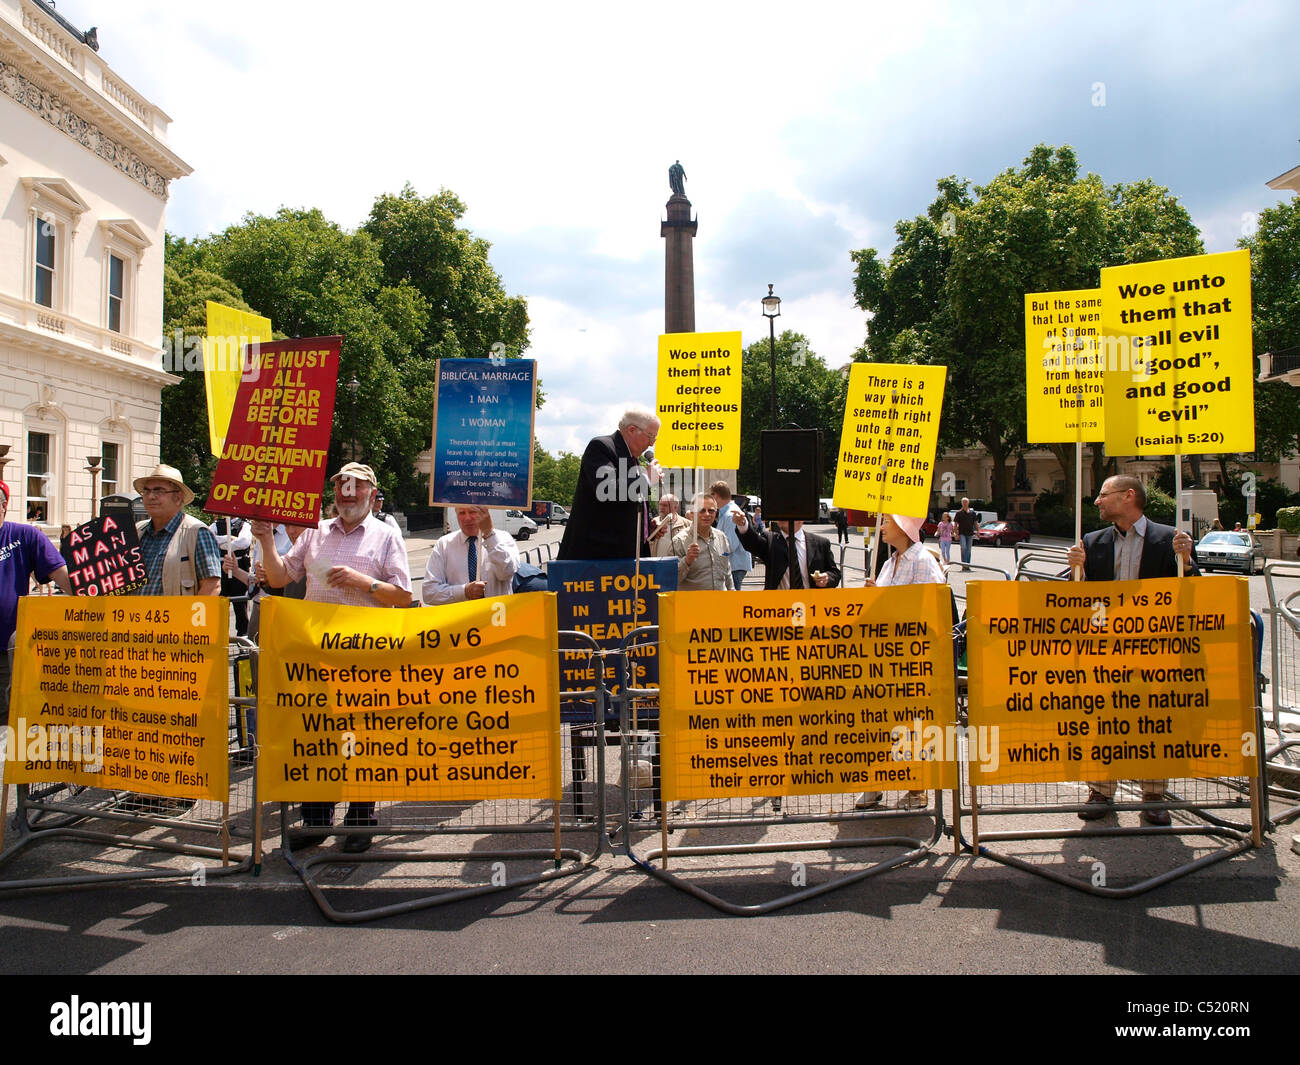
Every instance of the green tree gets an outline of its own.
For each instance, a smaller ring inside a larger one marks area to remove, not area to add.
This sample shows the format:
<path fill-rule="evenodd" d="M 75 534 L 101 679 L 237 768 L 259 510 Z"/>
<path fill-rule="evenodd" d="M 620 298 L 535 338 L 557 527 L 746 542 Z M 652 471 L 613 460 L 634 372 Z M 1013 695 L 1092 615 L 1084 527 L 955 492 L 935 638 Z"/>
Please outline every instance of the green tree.
<path fill-rule="evenodd" d="M 216 461 L 209 447 L 208 419 L 200 340 L 206 333 L 206 302 L 210 300 L 242 310 L 250 310 L 236 285 L 199 265 L 194 244 L 167 235 L 165 239 L 164 304 L 164 368 L 176 374 L 181 381 L 162 390 L 161 419 L 161 460 L 176 467 L 200 500 L 205 500 Z"/>
<path fill-rule="evenodd" d="M 1294 355 L 1300 351 L 1300 197 L 1261 211 L 1256 232 L 1237 244 L 1251 252 L 1252 298 L 1254 352 Z M 1300 451 L 1300 390 L 1285 383 L 1256 385 L 1256 455 L 1268 461 L 1293 455 Z"/>
<path fill-rule="evenodd" d="M 387 286 L 378 247 L 366 232 L 347 233 L 317 210 L 283 209 L 272 217 L 247 215 L 242 223 L 194 244 L 193 260 L 234 284 L 256 311 L 270 318 L 277 332 L 302 337 L 340 334 L 344 335 L 330 455 L 331 469 L 346 459 L 354 432 L 358 458 L 373 465 L 398 506 L 418 501 L 422 492 L 412 465 L 417 454 L 428 446 L 433 389 L 431 361 L 416 352 L 428 322 L 428 304 L 418 290 L 404 282 Z M 360 382 L 354 399 L 344 386 L 353 376 Z"/>
<path fill-rule="evenodd" d="M 1189 215 L 1165 189 L 1149 181 L 1108 186 L 1095 174 L 1079 177 L 1077 159 L 1072 148 L 1038 145 L 1018 168 L 1007 169 L 971 195 L 968 182 L 949 177 L 938 182 L 939 195 L 922 216 L 895 226 L 898 242 L 887 263 L 872 248 L 853 253 L 857 305 L 872 313 L 866 345 L 857 358 L 948 366 L 940 439 L 941 449 L 980 443 L 994 460 L 994 498 L 1005 498 L 1008 459 L 1026 448 L 1023 296 L 1028 292 L 1097 287 L 1102 267 L 1201 252 L 1201 241 Z M 1052 445 L 1067 480 L 1067 498 L 1076 499 L 1072 445 Z M 1094 477 L 1100 477 L 1102 458 L 1098 447 Z"/>
<path fill-rule="evenodd" d="M 825 482 L 820 491 L 829 494 L 833 484 L 843 417 L 847 380 L 846 372 L 826 367 L 825 361 L 810 350 L 805 336 L 785 330 L 776 340 L 777 428 L 821 429 L 823 433 Z M 738 486 L 742 492 L 752 493 L 760 490 L 761 432 L 771 427 L 771 363 L 769 338 L 764 338 L 749 345 L 742 355 L 742 395 L 741 462 L 738 473 Z"/>
<path fill-rule="evenodd" d="M 580 471 L 581 457 L 567 451 L 560 451 L 557 456 L 552 456 L 540 444 L 535 442 L 534 454 L 533 499 L 555 502 L 568 508 L 572 505 Z"/>
<path fill-rule="evenodd" d="M 410 284 L 425 298 L 429 313 L 421 346 L 423 353 L 437 357 L 485 357 L 495 350 L 509 357 L 519 355 L 529 344 L 526 300 L 507 295 L 501 279 L 489 262 L 490 243 L 458 225 L 466 206 L 448 189 L 422 199 L 408 183 L 398 195 L 386 194 L 376 198 L 363 230 L 376 241 L 383 264 L 384 283 L 391 286 Z"/>

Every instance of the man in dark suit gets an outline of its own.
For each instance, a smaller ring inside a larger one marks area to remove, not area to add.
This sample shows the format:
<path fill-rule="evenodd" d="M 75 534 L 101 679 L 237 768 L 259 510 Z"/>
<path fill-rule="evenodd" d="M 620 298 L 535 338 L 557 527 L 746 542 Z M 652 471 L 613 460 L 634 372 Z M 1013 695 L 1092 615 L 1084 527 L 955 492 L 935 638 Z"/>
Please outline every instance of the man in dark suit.
<path fill-rule="evenodd" d="M 841 571 L 833 556 L 831 545 L 825 537 L 802 531 L 803 522 L 771 522 L 763 533 L 755 532 L 742 513 L 735 516 L 735 526 L 741 543 L 765 562 L 765 590 L 813 587 L 822 588 L 839 586 L 841 579 Z M 799 561 L 793 568 L 790 563 L 792 552 Z"/>
<path fill-rule="evenodd" d="M 1071 567 L 1083 566 L 1086 581 L 1140 579 L 1178 576 L 1176 556 L 1184 557 L 1184 574 L 1199 574 L 1192 558 L 1193 541 L 1188 534 L 1171 527 L 1152 522 L 1145 518 L 1146 492 L 1141 480 L 1130 476 L 1118 476 L 1107 479 L 1095 500 L 1101 519 L 1113 522 L 1112 526 L 1088 534 L 1068 552 Z"/>
<path fill-rule="evenodd" d="M 647 538 L 654 528 L 649 519 L 649 481 L 637 460 L 656 441 L 660 422 L 653 412 L 639 408 L 630 408 L 621 416 L 617 433 L 592 439 L 584 452 L 575 496 L 557 557 L 560 561 L 577 560 L 623 559 L 649 554 Z"/>
<path fill-rule="evenodd" d="M 1129 580 L 1178 576 L 1177 557 L 1183 558 L 1183 574 L 1199 575 L 1192 557 L 1193 541 L 1186 532 L 1150 521 L 1145 517 L 1146 493 L 1142 481 L 1133 476 L 1115 476 L 1106 480 L 1095 500 L 1101 519 L 1113 522 L 1112 526 L 1087 534 L 1082 541 L 1069 549 L 1068 560 L 1073 570 L 1082 567 L 1085 581 Z M 1079 813 L 1080 819 L 1087 821 L 1100 819 L 1110 812 L 1115 790 L 1115 781 L 1089 782 L 1088 809 Z M 1163 801 L 1167 780 L 1144 780 L 1138 782 L 1143 794 L 1143 802 L 1153 803 Z M 1159 826 L 1170 825 L 1168 810 L 1143 810 L 1142 817 L 1146 823 Z"/>

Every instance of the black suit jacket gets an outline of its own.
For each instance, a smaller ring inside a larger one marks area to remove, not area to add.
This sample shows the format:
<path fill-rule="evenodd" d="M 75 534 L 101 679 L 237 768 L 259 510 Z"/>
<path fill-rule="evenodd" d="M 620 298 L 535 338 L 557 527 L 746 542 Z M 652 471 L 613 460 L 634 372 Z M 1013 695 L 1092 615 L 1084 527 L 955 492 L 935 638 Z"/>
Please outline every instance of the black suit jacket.
<path fill-rule="evenodd" d="M 645 535 L 650 531 L 643 526 L 638 544 L 638 518 L 645 522 L 648 512 L 649 484 L 637 460 L 632 457 L 621 432 L 593 438 L 584 451 L 574 501 L 557 556 L 559 560 L 586 560 L 621 559 L 650 554 Z"/>
<path fill-rule="evenodd" d="M 1139 567 L 1139 579 L 1177 577 L 1177 560 L 1172 547 L 1175 529 L 1149 520 Z M 1084 535 L 1083 542 L 1086 554 L 1084 573 L 1087 581 L 1108 581 L 1114 579 L 1114 552 L 1115 530 L 1112 526 Z M 1200 575 L 1195 562 L 1185 574 Z"/>
<path fill-rule="evenodd" d="M 744 532 L 738 532 L 739 539 L 745 548 L 762 559 L 765 564 L 765 590 L 777 589 L 789 566 L 791 547 L 789 540 L 769 526 L 761 533 L 756 533 L 751 523 Z M 831 579 L 828 587 L 837 587 L 841 580 L 841 571 L 834 558 L 831 545 L 826 538 L 804 530 L 807 555 L 807 566 L 809 573 L 820 570 L 829 574 Z"/>

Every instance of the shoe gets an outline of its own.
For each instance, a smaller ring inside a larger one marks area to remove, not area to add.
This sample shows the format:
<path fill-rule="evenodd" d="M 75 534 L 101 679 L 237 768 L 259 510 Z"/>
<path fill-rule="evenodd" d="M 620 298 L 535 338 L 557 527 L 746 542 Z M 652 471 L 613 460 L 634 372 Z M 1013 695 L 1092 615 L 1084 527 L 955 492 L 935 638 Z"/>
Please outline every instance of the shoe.
<path fill-rule="evenodd" d="M 878 791 L 864 792 L 858 795 L 855 802 L 855 808 L 861 810 L 870 808 L 879 804 L 883 798 L 883 793 Z"/>
<path fill-rule="evenodd" d="M 354 854 L 364 853 L 369 850 L 373 843 L 373 837 L 366 835 L 349 835 L 342 844 L 341 850 L 343 853 Z"/>
<path fill-rule="evenodd" d="M 1142 820 L 1149 825 L 1162 827 L 1171 825 L 1171 817 L 1169 811 L 1164 809 L 1142 811 Z M 1164 801 L 1164 794 L 1144 793 L 1142 799 L 1143 803 L 1155 803 Z"/>
<path fill-rule="evenodd" d="M 325 831 L 301 833 L 292 840 L 292 844 L 295 849 L 305 849 L 319 845 L 329 838 L 332 833 Z M 304 827 L 315 828 L 320 826 L 311 825 Z"/>
<path fill-rule="evenodd" d="M 928 804 L 928 797 L 926 791 L 909 791 L 902 796 L 895 804 L 895 808 L 901 810 L 911 810 L 924 809 Z"/>
<path fill-rule="evenodd" d="M 373 835 L 348 835 L 343 842 L 341 849 L 343 853 L 363 853 L 369 849 L 373 842 Z M 364 817 L 355 815 L 350 808 L 343 821 L 344 827 L 377 827 L 378 823 L 377 818 L 372 816 Z"/>
<path fill-rule="evenodd" d="M 1113 799 L 1092 788 L 1086 803 L 1089 808 L 1078 812 L 1079 819 L 1086 821 L 1092 821 L 1101 819 L 1111 812 L 1113 804 Z"/>

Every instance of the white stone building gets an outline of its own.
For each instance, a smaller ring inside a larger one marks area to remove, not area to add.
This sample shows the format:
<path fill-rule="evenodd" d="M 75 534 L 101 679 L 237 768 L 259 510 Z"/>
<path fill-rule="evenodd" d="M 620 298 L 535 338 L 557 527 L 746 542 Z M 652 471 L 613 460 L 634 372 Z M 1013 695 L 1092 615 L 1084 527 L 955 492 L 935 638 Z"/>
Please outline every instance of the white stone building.
<path fill-rule="evenodd" d="M 92 516 L 92 496 L 130 490 L 130 481 L 159 462 L 161 389 L 178 379 L 159 370 L 164 246 L 164 218 L 169 182 L 192 171 L 166 144 L 169 117 L 126 84 L 99 56 L 95 31 L 80 32 L 39 0 L 0 0 L 0 450 L 0 477 L 11 486 L 10 520 L 31 521 L 56 536 L 61 523 L 77 524 Z M 98 457 L 103 483 L 92 489 L 91 459 Z"/>

